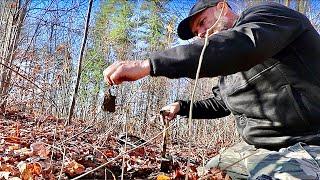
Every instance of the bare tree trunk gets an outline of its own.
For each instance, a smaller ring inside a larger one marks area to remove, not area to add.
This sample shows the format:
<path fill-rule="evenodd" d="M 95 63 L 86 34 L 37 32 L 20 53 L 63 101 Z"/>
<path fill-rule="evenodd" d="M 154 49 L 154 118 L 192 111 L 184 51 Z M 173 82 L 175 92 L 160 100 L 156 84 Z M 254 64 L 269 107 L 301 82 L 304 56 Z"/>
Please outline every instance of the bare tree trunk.
<path fill-rule="evenodd" d="M 292 0 L 284 0 L 284 5 L 288 7 L 290 6 L 290 1 Z"/>
<path fill-rule="evenodd" d="M 91 11 L 93 2 L 93 0 L 90 0 L 89 3 L 87 14 L 86 22 L 85 27 L 82 43 L 82 45 L 78 60 L 77 75 L 76 83 L 75 85 L 74 92 L 72 97 L 72 101 L 69 108 L 69 112 L 68 119 L 65 124 L 66 125 L 70 123 L 74 112 L 75 102 L 78 91 L 80 81 L 81 73 L 81 68 L 82 62 L 85 46 L 87 40 L 88 32 L 88 28 L 90 20 Z"/>
<path fill-rule="evenodd" d="M 309 0 L 297 0 L 296 5 L 296 10 L 304 14 L 306 14 L 309 2 Z"/>
<path fill-rule="evenodd" d="M 0 12 L 4 13 L 1 17 L 0 25 L 2 37 L 1 39 L 0 56 L 0 62 L 5 65 L 11 67 L 13 60 L 14 56 L 13 55 L 17 48 L 17 42 L 19 38 L 21 30 L 22 24 L 24 20 L 26 13 L 27 6 L 29 2 L 28 1 L 22 6 L 20 1 L 16 0 L 12 0 L 10 1 L 2 2 L 0 5 Z M 0 108 L 3 109 L 5 108 L 7 102 L 6 97 L 8 94 L 9 87 L 11 79 L 12 72 L 10 69 L 6 69 L 4 66 L 0 66 L 0 97 L 2 97 L 2 102 L 0 102 Z"/>

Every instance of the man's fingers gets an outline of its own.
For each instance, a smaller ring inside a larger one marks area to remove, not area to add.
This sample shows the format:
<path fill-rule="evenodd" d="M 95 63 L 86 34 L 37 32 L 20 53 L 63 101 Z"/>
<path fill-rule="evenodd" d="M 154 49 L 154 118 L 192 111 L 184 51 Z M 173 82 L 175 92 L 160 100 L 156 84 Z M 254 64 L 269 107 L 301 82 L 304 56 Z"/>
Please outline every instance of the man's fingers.
<path fill-rule="evenodd" d="M 113 78 L 115 78 L 114 75 L 115 71 L 117 71 L 117 70 L 121 64 L 120 62 L 116 62 L 114 63 L 105 69 L 103 73 L 104 77 L 104 79 L 109 85 L 113 85 L 115 84 Z"/>
<path fill-rule="evenodd" d="M 160 111 L 160 115 L 165 119 L 170 120 L 174 119 L 175 115 L 172 111 L 171 109 L 163 109 L 161 110 Z"/>
<path fill-rule="evenodd" d="M 105 69 L 103 72 L 104 80 L 108 85 L 112 86 L 113 85 L 108 74 L 108 69 Z"/>
<path fill-rule="evenodd" d="M 174 119 L 174 114 L 172 113 L 171 112 L 168 116 L 168 120 L 170 120 Z"/>
<path fill-rule="evenodd" d="M 170 110 L 168 109 L 161 109 L 160 112 L 161 115 L 164 116 L 168 116 L 170 114 Z"/>
<path fill-rule="evenodd" d="M 128 64 L 127 64 L 124 62 L 117 62 L 112 65 L 106 74 L 107 81 L 114 85 L 116 85 L 120 84 L 125 81 L 131 81 L 136 79 L 130 78 L 130 74 L 132 76 L 133 73 L 130 70 L 130 68 L 128 68 Z"/>
<path fill-rule="evenodd" d="M 125 78 L 126 71 L 123 65 L 118 65 L 114 72 L 111 74 L 110 79 L 110 80 L 112 83 L 117 85 L 122 83 L 125 79 L 124 76 Z"/>
<path fill-rule="evenodd" d="M 175 118 L 177 114 L 176 105 L 172 104 L 170 105 L 168 105 L 164 107 L 160 110 L 160 113 L 165 119 L 170 120 L 174 119 Z"/>
<path fill-rule="evenodd" d="M 110 76 L 114 70 L 113 65 L 110 65 L 110 66 L 106 68 L 103 72 L 104 80 L 106 82 L 110 85 L 112 85 L 112 83 L 110 79 Z"/>
<path fill-rule="evenodd" d="M 125 81 L 134 81 L 142 78 L 150 74 L 150 65 L 148 61 L 117 61 L 111 65 L 103 72 L 104 74 L 104 80 L 107 82 L 111 85 L 118 84 L 120 84 Z"/>

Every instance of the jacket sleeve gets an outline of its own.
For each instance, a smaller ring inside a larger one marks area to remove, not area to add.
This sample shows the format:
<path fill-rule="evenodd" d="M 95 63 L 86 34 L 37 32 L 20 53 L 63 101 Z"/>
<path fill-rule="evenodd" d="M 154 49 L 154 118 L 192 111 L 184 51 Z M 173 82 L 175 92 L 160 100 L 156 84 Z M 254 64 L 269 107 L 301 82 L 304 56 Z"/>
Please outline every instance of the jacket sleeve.
<path fill-rule="evenodd" d="M 200 74 L 200 77 L 213 77 L 221 75 L 227 75 L 247 70 L 254 66 L 275 55 L 296 39 L 305 29 L 305 22 L 302 23 L 303 15 L 286 7 L 279 4 L 271 3 L 273 4 L 266 4 L 254 7 L 244 12 L 240 17 L 233 28 L 216 34 L 209 38 L 209 43 L 205 52 Z M 205 40 L 197 40 L 191 44 L 180 46 L 166 50 L 162 52 L 152 54 L 150 58 L 151 70 L 151 76 L 165 76 L 169 78 L 175 78 L 184 77 L 195 78 L 195 75 L 201 51 Z"/>
<path fill-rule="evenodd" d="M 194 102 L 192 115 L 194 119 L 212 119 L 224 117 L 230 115 L 231 112 L 227 108 L 225 104 L 221 98 L 219 90 L 217 87 L 214 87 L 213 92 L 214 96 L 211 98 L 199 101 Z M 180 105 L 180 110 L 178 113 L 178 115 L 184 116 L 188 117 L 189 113 L 190 101 L 186 101 L 178 100 L 178 101 Z"/>

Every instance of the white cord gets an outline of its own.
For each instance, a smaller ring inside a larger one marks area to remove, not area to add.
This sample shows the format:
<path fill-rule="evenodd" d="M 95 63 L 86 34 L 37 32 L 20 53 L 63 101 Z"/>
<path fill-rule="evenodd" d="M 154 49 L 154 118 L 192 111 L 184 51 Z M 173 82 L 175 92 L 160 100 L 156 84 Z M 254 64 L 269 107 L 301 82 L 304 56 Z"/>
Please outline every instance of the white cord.
<path fill-rule="evenodd" d="M 192 115 L 194 99 L 195 94 L 198 82 L 200 72 L 204 54 L 205 51 L 207 46 L 208 46 L 208 40 L 209 34 L 212 30 L 218 23 L 220 20 L 225 7 L 226 0 L 222 1 L 224 2 L 222 9 L 218 18 L 216 22 L 207 30 L 206 29 L 205 42 L 200 56 L 197 70 L 195 80 L 195 82 L 192 93 L 191 98 L 189 113 L 188 123 L 189 129 L 189 150 L 188 155 L 187 172 L 185 178 L 187 180 L 188 180 L 188 175 L 190 171 L 190 163 L 191 149 L 191 145 L 192 127 Z"/>

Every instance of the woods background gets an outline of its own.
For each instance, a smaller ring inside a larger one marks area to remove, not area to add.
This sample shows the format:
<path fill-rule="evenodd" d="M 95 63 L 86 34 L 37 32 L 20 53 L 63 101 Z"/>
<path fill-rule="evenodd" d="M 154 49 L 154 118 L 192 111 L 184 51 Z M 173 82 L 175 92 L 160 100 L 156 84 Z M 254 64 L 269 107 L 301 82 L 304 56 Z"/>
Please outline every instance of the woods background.
<path fill-rule="evenodd" d="M 131 60 L 142 60 L 147 59 L 150 53 L 188 42 L 177 39 L 176 28 L 181 19 L 186 16 L 194 1 L 181 0 L 177 1 L 119 0 L 94 1 L 89 27 L 89 33 L 84 53 L 79 90 L 77 94 L 74 112 L 70 124 L 74 121 L 83 121 L 97 126 L 99 130 L 97 134 L 105 135 L 112 134 L 116 135 L 127 130 L 129 134 L 134 134 L 144 139 L 149 139 L 160 132 L 162 128 L 158 113 L 161 107 L 178 99 L 189 100 L 193 80 L 188 79 L 146 78 L 133 83 L 127 83 L 111 88 L 112 93 L 117 96 L 115 113 L 107 113 L 100 110 L 106 86 L 103 80 L 102 72 L 107 66 L 116 61 Z M 32 114 L 38 121 L 51 115 L 64 120 L 68 118 L 69 109 L 77 76 L 76 69 L 83 35 L 88 0 L 72 0 L 68 1 L 52 0 L 1 0 L 0 6 L 0 112 L 11 110 L 26 112 Z M 187 119 L 179 118 L 177 123 L 170 129 L 172 142 L 184 144 L 188 139 L 196 146 L 203 149 L 216 148 L 229 145 L 239 140 L 232 116 L 219 120 L 193 120 L 193 137 L 187 137 L 188 132 Z M 278 2 L 304 13 L 312 22 L 318 32 L 320 27 L 320 3 L 316 0 L 276 0 Z M 202 99 L 210 96 L 213 85 L 217 83 L 216 78 L 202 79 L 197 91 L 196 99 Z M 235 12 L 239 13 L 248 7 L 264 0 L 229 0 L 230 5 Z"/>

